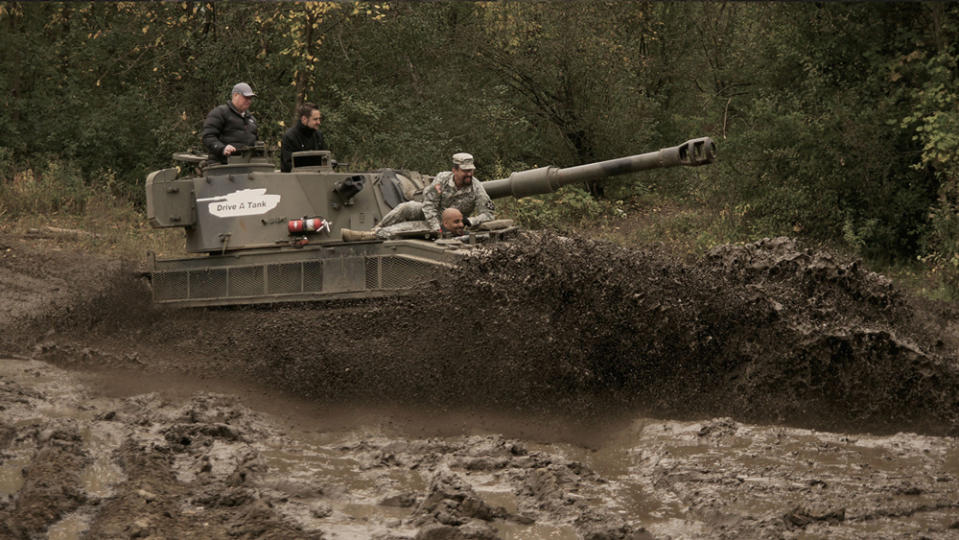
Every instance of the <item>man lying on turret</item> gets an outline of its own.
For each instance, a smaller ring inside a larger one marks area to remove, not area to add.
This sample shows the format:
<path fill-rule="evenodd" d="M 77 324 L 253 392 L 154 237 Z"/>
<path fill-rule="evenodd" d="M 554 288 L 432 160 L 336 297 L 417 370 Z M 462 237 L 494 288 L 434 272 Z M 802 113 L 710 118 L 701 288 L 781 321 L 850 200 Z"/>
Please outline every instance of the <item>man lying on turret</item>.
<path fill-rule="evenodd" d="M 431 184 L 423 190 L 423 202 L 407 201 L 396 206 L 369 232 L 343 229 L 344 238 L 349 237 L 356 240 L 380 238 L 385 239 L 392 236 L 389 228 L 403 222 L 412 222 L 425 221 L 429 231 L 438 236 L 442 234 L 441 216 L 444 210 L 455 207 L 463 217 L 463 224 L 468 227 L 474 227 L 482 223 L 493 220 L 495 207 L 480 181 L 473 177 L 475 166 L 472 155 L 467 153 L 457 153 L 452 156 L 452 170 L 438 173 Z M 470 217 L 475 212 L 476 216 Z"/>
<path fill-rule="evenodd" d="M 344 241 L 359 241 L 376 239 L 389 240 L 398 237 L 421 237 L 433 234 L 425 220 L 418 220 L 414 221 L 405 221 L 384 227 L 380 227 L 373 231 L 355 231 L 348 229 L 341 230 Z M 442 212 L 441 232 L 439 236 L 445 238 L 456 238 L 465 235 L 465 225 L 462 213 L 457 208 L 448 208 Z"/>

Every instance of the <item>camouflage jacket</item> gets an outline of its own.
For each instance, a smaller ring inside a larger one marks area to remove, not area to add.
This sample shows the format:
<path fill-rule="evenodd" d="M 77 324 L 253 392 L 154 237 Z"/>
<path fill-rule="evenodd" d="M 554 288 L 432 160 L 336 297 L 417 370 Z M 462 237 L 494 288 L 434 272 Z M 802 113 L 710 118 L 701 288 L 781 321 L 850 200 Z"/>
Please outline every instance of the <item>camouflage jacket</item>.
<path fill-rule="evenodd" d="M 452 207 L 458 208 L 465 218 L 469 217 L 470 224 L 474 226 L 487 221 L 493 220 L 495 207 L 479 180 L 474 177 L 470 185 L 458 189 L 454 183 L 452 171 L 445 171 L 437 174 L 432 183 L 423 190 L 423 213 L 432 230 L 440 230 L 442 210 Z M 470 217 L 474 212 L 478 213 L 476 217 Z"/>

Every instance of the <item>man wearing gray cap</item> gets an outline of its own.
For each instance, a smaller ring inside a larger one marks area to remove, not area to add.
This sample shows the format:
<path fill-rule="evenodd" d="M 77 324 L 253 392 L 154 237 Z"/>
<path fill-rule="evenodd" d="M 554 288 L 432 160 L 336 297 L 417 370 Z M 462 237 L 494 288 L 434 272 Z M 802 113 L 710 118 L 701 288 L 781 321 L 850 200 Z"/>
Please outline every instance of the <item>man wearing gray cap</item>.
<path fill-rule="evenodd" d="M 446 209 L 455 208 L 463 215 L 463 224 L 469 228 L 494 219 L 494 205 L 479 180 L 472 177 L 475 167 L 473 156 L 467 153 L 455 153 L 452 158 L 452 170 L 438 173 L 430 185 L 423 190 L 423 202 L 411 201 L 403 202 L 395 207 L 370 231 L 359 231 L 345 230 L 344 237 L 357 240 L 365 240 L 385 237 L 379 231 L 402 222 L 424 220 L 432 232 L 439 236 L 442 232 L 441 216 Z M 470 217 L 475 211 L 477 216 Z"/>
<path fill-rule="evenodd" d="M 214 108 L 207 116 L 202 129 L 202 140 L 210 153 L 209 159 L 225 164 L 229 155 L 237 151 L 237 146 L 254 146 L 257 140 L 257 127 L 254 117 L 248 112 L 252 102 L 252 98 L 256 96 L 249 84 L 242 82 L 236 84 L 232 89 L 231 100 Z"/>

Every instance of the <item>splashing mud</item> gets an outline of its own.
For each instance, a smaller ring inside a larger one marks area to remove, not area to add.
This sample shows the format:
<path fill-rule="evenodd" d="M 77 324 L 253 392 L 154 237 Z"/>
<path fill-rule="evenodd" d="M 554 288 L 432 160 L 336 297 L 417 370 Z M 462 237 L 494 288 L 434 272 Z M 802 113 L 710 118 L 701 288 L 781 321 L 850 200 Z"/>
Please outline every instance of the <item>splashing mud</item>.
<path fill-rule="evenodd" d="M 920 530 L 933 538 L 956 527 L 958 448 L 953 437 L 959 429 L 959 368 L 954 309 L 904 296 L 884 277 L 823 251 L 802 248 L 789 237 L 716 248 L 700 260 L 682 260 L 656 249 L 629 249 L 581 238 L 527 232 L 520 241 L 475 255 L 443 275 L 428 276 L 412 295 L 374 303 L 173 310 L 152 307 L 144 281 L 118 264 L 84 257 L 82 280 L 58 268 L 77 253 L 25 248 L 12 240 L 0 267 L 0 285 L 14 282 L 21 292 L 5 303 L 0 356 L 20 359 L 3 373 L 6 419 L 0 427 L 0 451 L 9 465 L 7 487 L 0 514 L 10 533 L 28 538 L 60 526 L 81 537 L 184 536 L 271 538 L 599 538 L 789 536 L 802 533 L 854 538 L 861 534 L 898 535 Z M 99 466 L 110 482 L 92 488 L 83 474 L 59 478 L 55 488 L 71 495 L 45 506 L 45 459 L 80 471 Z M 59 416 L 19 412 L 18 392 L 34 407 L 69 399 L 75 408 Z M 66 373 L 84 374 L 70 390 L 31 383 L 31 378 L 59 380 Z"/>
<path fill-rule="evenodd" d="M 238 374 L 302 396 L 329 401 L 369 400 L 439 406 L 464 406 L 584 415 L 626 410 L 684 417 L 716 415 L 834 429 L 920 429 L 940 434 L 955 429 L 959 411 L 955 344 L 882 276 L 866 271 L 857 262 L 839 263 L 830 254 L 801 250 L 787 237 L 714 249 L 703 261 L 680 261 L 660 252 L 621 248 L 584 239 L 541 235 L 475 256 L 446 275 L 435 276 L 411 296 L 370 304 L 178 311 L 170 312 L 150 307 L 142 284 L 121 278 L 112 289 L 42 320 L 60 334 L 82 336 L 86 349 L 98 337 L 124 343 L 120 359 L 90 358 L 89 365 L 137 363 L 210 375 Z M 43 357 L 55 359 L 63 346 L 39 343 Z M 81 357 L 103 354 L 81 350 Z"/>

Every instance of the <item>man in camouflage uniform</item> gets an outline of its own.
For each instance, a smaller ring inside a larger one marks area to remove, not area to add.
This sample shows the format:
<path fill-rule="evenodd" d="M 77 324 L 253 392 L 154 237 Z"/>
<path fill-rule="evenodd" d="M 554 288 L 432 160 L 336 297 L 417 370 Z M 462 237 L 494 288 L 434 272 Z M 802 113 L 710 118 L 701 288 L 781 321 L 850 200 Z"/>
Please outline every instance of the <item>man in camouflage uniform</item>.
<path fill-rule="evenodd" d="M 453 155 L 453 170 L 438 173 L 431 184 L 424 189 L 422 202 L 408 201 L 398 205 L 384 217 L 374 230 L 405 221 L 425 220 L 432 231 L 439 233 L 441 229 L 440 215 L 446 208 L 457 208 L 464 217 L 464 225 L 471 227 L 494 219 L 494 205 L 479 180 L 473 178 L 474 165 L 473 156 L 467 153 L 458 153 Z M 478 214 L 474 217 L 470 217 L 474 212 Z"/>
<path fill-rule="evenodd" d="M 404 221 L 383 227 L 376 228 L 372 233 L 377 239 L 388 240 L 397 237 L 428 237 L 436 234 L 430 227 L 426 220 L 417 220 L 413 221 Z M 455 208 L 448 208 L 443 211 L 442 216 L 441 230 L 439 236 L 447 238 L 462 236 L 465 232 L 464 218 L 461 212 Z M 346 236 L 354 237 L 354 234 L 346 233 Z"/>

